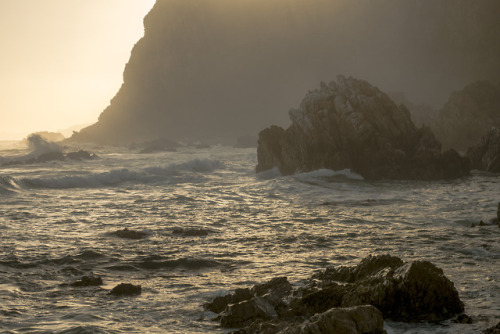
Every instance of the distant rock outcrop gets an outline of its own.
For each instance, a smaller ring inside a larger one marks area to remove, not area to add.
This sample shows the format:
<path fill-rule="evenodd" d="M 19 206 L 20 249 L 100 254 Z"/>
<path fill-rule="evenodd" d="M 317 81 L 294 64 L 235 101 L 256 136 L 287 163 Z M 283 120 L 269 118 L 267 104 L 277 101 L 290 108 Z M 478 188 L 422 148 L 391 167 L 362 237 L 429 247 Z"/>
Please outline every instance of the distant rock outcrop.
<path fill-rule="evenodd" d="M 471 161 L 471 168 L 495 173 L 500 173 L 500 128 L 492 128 L 488 134 L 482 138 L 478 144 L 468 149 L 467 155 Z M 500 107 L 498 110 L 500 115 Z"/>
<path fill-rule="evenodd" d="M 277 166 L 284 175 L 324 168 L 336 170 L 350 169 L 368 179 L 420 179 L 425 180 L 458 178 L 469 174 L 468 160 L 452 150 L 441 153 L 441 145 L 427 126 L 416 129 L 405 106 L 398 106 L 385 94 L 365 81 L 339 76 L 336 82 L 328 84 L 321 83 L 321 88 L 308 93 L 297 110 L 290 110 L 292 125 L 286 130 L 276 126 L 261 131 L 259 136 L 257 173 Z"/>
<path fill-rule="evenodd" d="M 434 124 L 430 124 L 436 135 L 442 143 L 444 148 L 453 148 L 464 152 L 471 146 L 477 143 L 493 126 L 500 127 L 500 86 L 487 81 L 479 81 L 466 86 L 463 90 L 453 93 L 439 114 Z"/>
<path fill-rule="evenodd" d="M 255 134 L 267 124 L 286 124 L 287 118 L 280 112 L 298 103 L 297 97 L 313 83 L 339 72 L 355 73 L 385 87 L 394 87 L 416 95 L 426 102 L 442 101 L 456 85 L 480 78 L 497 79 L 500 72 L 500 39 L 498 35 L 500 21 L 495 14 L 500 11 L 500 2 L 488 0 L 422 1 L 383 0 L 379 1 L 325 0 L 292 1 L 288 0 L 256 1 L 214 0 L 208 1 L 158 0 L 144 20 L 145 35 L 134 47 L 123 74 L 123 84 L 97 122 L 73 135 L 72 140 L 121 145 L 152 140 L 166 136 L 174 140 L 234 144 L 234 140 L 243 134 Z"/>

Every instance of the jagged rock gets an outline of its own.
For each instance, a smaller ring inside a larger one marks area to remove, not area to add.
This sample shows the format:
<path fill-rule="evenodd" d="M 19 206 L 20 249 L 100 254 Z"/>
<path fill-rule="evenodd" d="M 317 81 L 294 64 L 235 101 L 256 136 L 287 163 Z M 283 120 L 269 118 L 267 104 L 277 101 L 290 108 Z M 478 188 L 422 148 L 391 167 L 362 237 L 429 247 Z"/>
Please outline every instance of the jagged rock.
<path fill-rule="evenodd" d="M 472 324 L 473 322 L 473 318 L 466 314 L 460 314 L 454 321 L 455 323 L 466 324 Z"/>
<path fill-rule="evenodd" d="M 500 334 L 500 321 L 497 325 L 487 329 L 482 333 L 486 334 Z"/>
<path fill-rule="evenodd" d="M 500 86 L 487 81 L 479 81 L 466 86 L 463 90 L 452 93 L 448 101 L 439 113 L 437 122 L 433 127 L 437 137 L 441 140 L 443 147 L 450 148 L 454 148 L 463 151 L 476 143 L 490 130 L 492 126 L 500 127 Z"/>
<path fill-rule="evenodd" d="M 490 132 L 480 140 L 478 144 L 472 147 L 467 150 L 467 155 L 471 162 L 471 168 L 495 173 L 500 173 L 500 128 L 491 128 Z M 498 110 L 500 111 L 500 105 Z"/>
<path fill-rule="evenodd" d="M 293 326 L 279 332 L 279 334 L 311 334 L 334 333 L 357 334 L 384 334 L 382 313 L 373 306 L 365 305 L 367 306 L 359 306 L 351 308 L 334 308 L 320 314 L 315 315 L 303 324 L 297 326 Z"/>
<path fill-rule="evenodd" d="M 216 297 L 212 302 L 205 304 L 205 308 L 215 313 L 219 313 L 225 310 L 229 304 L 236 304 L 253 298 L 253 295 L 248 288 L 243 289 L 236 289 L 234 294 L 230 294 L 223 296 Z"/>
<path fill-rule="evenodd" d="M 122 229 L 124 230 L 120 230 L 113 232 L 109 233 L 120 238 L 137 240 L 146 237 L 147 235 L 146 233 L 138 231 L 130 230 L 127 228 Z"/>
<path fill-rule="evenodd" d="M 141 294 L 143 288 L 139 285 L 135 285 L 126 283 L 121 283 L 113 288 L 109 293 L 110 295 L 121 296 L 125 296 L 136 295 Z"/>
<path fill-rule="evenodd" d="M 290 110 L 291 126 L 285 130 L 275 125 L 260 132 L 258 146 L 258 164 L 255 171 L 259 172 L 278 167 L 281 173 L 285 175 L 325 168 L 336 170 L 350 169 L 368 179 L 450 179 L 464 176 L 469 174 L 468 160 L 452 150 L 441 154 L 441 145 L 427 126 L 417 129 L 411 120 L 408 110 L 403 106 L 398 107 L 387 95 L 365 81 L 338 76 L 337 81 L 327 85 L 322 83 L 320 88 L 308 93 L 297 110 Z"/>
<path fill-rule="evenodd" d="M 256 296 L 251 299 L 236 304 L 230 305 L 224 313 L 222 313 L 220 320 L 222 326 L 230 328 L 238 327 L 242 327 L 249 324 L 257 319 L 262 320 L 269 320 L 278 317 L 278 314 L 272 304 L 271 304 L 263 298 L 258 296 Z"/>
<path fill-rule="evenodd" d="M 204 307 L 220 315 L 218 319 L 224 327 L 245 327 L 233 333 L 276 333 L 282 330 L 300 331 L 296 333 L 321 333 L 312 331 L 322 327 L 335 325 L 333 314 L 345 314 L 353 311 L 366 309 L 366 305 L 371 305 L 369 309 L 376 308 L 383 317 L 399 321 L 438 321 L 450 318 L 463 312 L 464 307 L 452 282 L 445 277 L 442 270 L 427 261 L 404 262 L 399 258 L 387 255 L 365 257 L 358 266 L 331 268 L 313 275 L 307 284 L 294 289 L 285 277 L 275 278 L 266 283 L 255 285 L 251 290 L 245 289 L 232 295 L 216 298 Z M 378 319 L 371 325 L 377 324 L 375 328 L 380 328 Z M 303 323 L 307 318 L 311 318 L 308 322 Z M 321 315 L 312 318 L 316 313 Z M 346 308 L 354 309 L 341 311 Z"/>

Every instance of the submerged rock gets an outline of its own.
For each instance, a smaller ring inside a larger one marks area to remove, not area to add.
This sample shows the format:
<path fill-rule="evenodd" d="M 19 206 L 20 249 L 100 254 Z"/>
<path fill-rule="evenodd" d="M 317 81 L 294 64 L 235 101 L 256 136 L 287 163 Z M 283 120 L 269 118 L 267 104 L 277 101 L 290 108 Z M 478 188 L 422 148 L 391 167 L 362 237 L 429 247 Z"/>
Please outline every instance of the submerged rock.
<path fill-rule="evenodd" d="M 467 154 L 471 162 L 471 168 L 495 173 L 500 173 L 500 128 L 492 128 L 488 134 L 482 138 L 478 144 L 468 149 Z"/>
<path fill-rule="evenodd" d="M 76 287 L 82 287 L 95 286 L 99 286 L 103 284 L 102 278 L 97 276 L 84 276 L 79 280 L 70 284 L 71 286 Z"/>
<path fill-rule="evenodd" d="M 429 128 L 424 126 L 417 130 L 411 119 L 408 110 L 403 106 L 398 106 L 385 94 L 365 81 L 339 76 L 336 82 L 327 85 L 322 83 L 320 88 L 308 93 L 297 110 L 289 111 L 292 125 L 285 130 L 277 126 L 273 126 L 260 132 L 258 146 L 258 164 L 255 171 L 259 172 L 278 167 L 281 173 L 285 175 L 325 168 L 335 170 L 349 169 L 368 179 L 421 179 L 425 180 L 458 178 L 469 174 L 468 160 L 452 150 L 441 153 L 441 145 Z"/>
<path fill-rule="evenodd" d="M 135 285 L 126 283 L 121 283 L 113 288 L 109 293 L 111 295 L 119 296 L 136 295 L 141 294 L 143 288 L 139 285 Z"/>
<path fill-rule="evenodd" d="M 452 282 L 445 277 L 443 271 L 428 261 L 403 262 L 400 258 L 387 255 L 365 257 L 356 267 L 346 267 L 330 268 L 316 274 L 305 285 L 294 289 L 285 277 L 274 278 L 267 283 L 255 285 L 252 289 L 241 289 L 233 294 L 216 298 L 204 307 L 218 314 L 223 327 L 244 327 L 239 333 L 304 333 L 322 333 L 338 326 L 345 326 L 345 333 L 382 333 L 382 317 L 399 321 L 411 322 L 416 321 L 437 321 L 447 319 L 463 312 L 464 307 Z M 353 325 L 352 321 L 371 325 L 363 332 L 360 325 Z"/>
<path fill-rule="evenodd" d="M 113 232 L 110 233 L 120 238 L 137 240 L 145 237 L 148 235 L 144 232 L 130 230 L 127 228 L 122 229 L 124 230 L 120 230 Z"/>

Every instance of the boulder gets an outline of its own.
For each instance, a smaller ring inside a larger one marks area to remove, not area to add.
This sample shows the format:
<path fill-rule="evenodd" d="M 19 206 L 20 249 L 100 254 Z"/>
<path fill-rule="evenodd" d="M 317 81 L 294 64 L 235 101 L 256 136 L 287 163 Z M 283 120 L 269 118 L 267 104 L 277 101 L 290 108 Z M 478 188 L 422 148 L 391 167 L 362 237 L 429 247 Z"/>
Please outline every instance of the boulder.
<path fill-rule="evenodd" d="M 443 271 L 428 261 L 418 261 L 407 263 L 396 257 L 387 255 L 365 257 L 357 266 L 329 268 L 314 275 L 299 287 L 294 288 L 285 277 L 278 277 L 263 284 L 258 284 L 250 289 L 240 289 L 233 294 L 216 298 L 204 307 L 220 315 L 217 318 L 224 327 L 244 327 L 235 333 L 293 333 L 321 333 L 325 332 L 354 333 L 381 333 L 381 317 L 401 321 L 409 322 L 422 321 L 438 321 L 448 319 L 463 312 L 464 307 L 452 282 L 445 277 Z"/>
<path fill-rule="evenodd" d="M 263 298 L 258 296 L 256 296 L 251 299 L 236 304 L 230 305 L 227 309 L 221 316 L 220 321 L 222 326 L 231 328 L 238 327 L 242 327 L 251 323 L 256 320 L 269 320 L 278 317 L 278 314 L 273 306 Z"/>
<path fill-rule="evenodd" d="M 94 154 L 92 154 L 87 151 L 83 150 L 78 150 L 80 151 L 70 152 L 66 154 L 66 158 L 73 160 L 78 160 L 76 161 L 85 160 L 95 159 L 97 156 Z"/>
<path fill-rule="evenodd" d="M 126 283 L 121 283 L 113 288 L 109 293 L 110 295 L 121 296 L 126 296 L 137 295 L 141 294 L 143 288 L 139 285 L 135 285 Z"/>
<path fill-rule="evenodd" d="M 500 334 L 500 322 L 495 326 L 491 327 L 487 329 L 482 333 L 486 334 Z"/>
<path fill-rule="evenodd" d="M 81 279 L 70 284 L 73 287 L 82 287 L 95 286 L 99 286 L 103 284 L 102 278 L 97 276 L 83 276 Z"/>
<path fill-rule="evenodd" d="M 500 173 L 500 128 L 493 127 L 487 135 L 483 137 L 477 145 L 470 147 L 467 151 L 467 155 L 471 162 L 471 168 L 490 172 L 495 173 Z"/>
<path fill-rule="evenodd" d="M 148 235 L 147 234 L 143 232 L 131 230 L 127 229 L 129 228 L 125 228 L 122 230 L 118 230 L 114 232 L 111 232 L 111 234 L 116 236 L 120 238 L 137 240 L 140 239 L 141 239 Z"/>
<path fill-rule="evenodd" d="M 334 308 L 320 314 L 315 315 L 303 324 L 292 326 L 279 332 L 279 334 L 311 334 L 334 333 L 357 334 L 384 334 L 382 313 L 374 307 L 369 305 L 350 308 Z"/>
<path fill-rule="evenodd" d="M 338 76 L 337 81 L 326 84 L 322 83 L 320 88 L 308 93 L 297 110 L 290 110 L 291 126 L 286 130 L 277 126 L 273 126 L 260 132 L 258 144 L 258 164 L 255 171 L 260 172 L 277 167 L 283 175 L 320 169 L 344 170 L 348 169 L 361 175 L 366 179 L 419 179 L 423 180 L 450 179 L 469 175 L 468 159 L 462 157 L 453 149 L 441 154 L 441 145 L 428 127 L 417 128 L 412 122 L 409 111 L 403 106 L 397 106 L 387 95 L 365 81 Z"/>

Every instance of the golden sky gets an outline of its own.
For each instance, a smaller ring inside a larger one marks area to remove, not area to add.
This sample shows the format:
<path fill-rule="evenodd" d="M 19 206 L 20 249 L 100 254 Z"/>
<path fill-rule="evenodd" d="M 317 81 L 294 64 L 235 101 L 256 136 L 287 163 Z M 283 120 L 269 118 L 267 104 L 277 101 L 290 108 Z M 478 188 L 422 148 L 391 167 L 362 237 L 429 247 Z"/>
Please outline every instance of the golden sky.
<path fill-rule="evenodd" d="M 129 58 L 132 47 L 143 35 L 144 30 L 142 20 L 154 4 L 155 0 L 0 0 L 0 140 L 24 138 L 28 133 L 41 130 L 55 131 L 76 125 L 94 122 L 121 85 L 124 66 Z"/>

